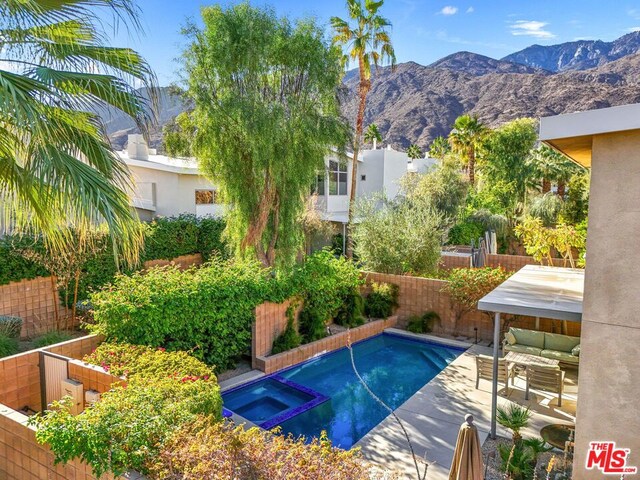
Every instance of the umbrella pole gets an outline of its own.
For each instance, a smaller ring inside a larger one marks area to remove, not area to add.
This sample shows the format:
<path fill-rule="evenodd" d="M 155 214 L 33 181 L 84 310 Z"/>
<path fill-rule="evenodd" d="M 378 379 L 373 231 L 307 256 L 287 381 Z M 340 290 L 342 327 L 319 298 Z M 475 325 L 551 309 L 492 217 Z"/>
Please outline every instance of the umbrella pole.
<path fill-rule="evenodd" d="M 499 349 L 499 344 L 501 320 L 499 312 L 496 312 L 494 319 L 494 328 L 493 351 L 492 401 L 491 408 L 491 430 L 490 435 L 492 439 L 496 439 L 496 422 L 497 404 L 498 382 L 498 371 Z"/>

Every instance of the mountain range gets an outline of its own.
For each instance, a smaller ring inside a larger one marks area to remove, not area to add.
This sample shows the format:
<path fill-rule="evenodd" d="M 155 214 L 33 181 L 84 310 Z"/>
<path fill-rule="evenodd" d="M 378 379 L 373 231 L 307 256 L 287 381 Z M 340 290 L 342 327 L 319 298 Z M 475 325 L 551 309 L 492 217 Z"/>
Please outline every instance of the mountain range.
<path fill-rule="evenodd" d="M 413 142 L 425 149 L 436 136 L 448 134 L 456 117 L 467 112 L 476 115 L 489 126 L 494 127 L 519 117 L 539 117 L 640 102 L 640 32 L 632 32 L 612 42 L 585 40 L 548 46 L 534 45 L 499 60 L 469 52 L 457 52 L 426 66 L 411 62 L 399 64 L 393 71 L 390 67 L 383 67 L 373 74 L 372 87 L 368 97 L 365 125 L 376 122 L 383 136 L 383 143 L 404 149 Z M 112 112 L 106 120 L 109 135 L 116 149 L 124 147 L 127 134 L 136 132 L 133 123 L 122 115 Z M 182 100 L 163 88 L 160 98 L 159 122 L 161 126 L 186 108 Z M 345 74 L 344 84 L 348 92 L 342 113 L 353 123 L 357 108 L 357 69 Z M 152 146 L 161 146 L 161 129 L 156 129 L 151 136 Z"/>

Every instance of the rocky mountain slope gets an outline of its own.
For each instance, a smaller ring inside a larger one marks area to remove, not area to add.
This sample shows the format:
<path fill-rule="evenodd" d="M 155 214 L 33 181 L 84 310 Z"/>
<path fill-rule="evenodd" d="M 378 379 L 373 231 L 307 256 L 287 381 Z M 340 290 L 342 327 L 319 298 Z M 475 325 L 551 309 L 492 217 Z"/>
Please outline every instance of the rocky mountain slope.
<path fill-rule="evenodd" d="M 584 41 L 544 47 L 536 45 L 499 60 L 468 52 L 460 52 L 446 57 L 428 66 L 410 62 L 398 65 L 395 71 L 384 67 L 374 74 L 372 89 L 368 98 L 365 125 L 376 122 L 383 135 L 385 144 L 392 144 L 396 148 L 405 148 L 413 142 L 425 149 L 436 136 L 448 134 L 456 117 L 468 112 L 479 116 L 481 120 L 492 127 L 519 117 L 539 117 L 640 102 L 640 33 L 632 33 L 612 42 Z M 125 146 L 127 134 L 136 132 L 133 122 L 114 112 L 107 120 L 108 133 L 117 149 Z M 160 126 L 185 109 L 183 101 L 163 89 L 160 99 Z M 350 71 L 344 78 L 347 93 L 343 110 L 346 117 L 353 123 L 357 106 L 357 71 Z M 152 146 L 161 146 L 161 129 L 157 129 L 151 134 Z"/>
<path fill-rule="evenodd" d="M 506 56 L 501 60 L 516 63 L 553 72 L 558 72 L 570 70 L 583 70 L 593 68 L 635 53 L 640 52 L 640 32 L 633 32 L 619 38 L 612 42 L 605 42 L 598 40 L 583 40 L 548 46 L 534 45 L 523 50 Z"/>

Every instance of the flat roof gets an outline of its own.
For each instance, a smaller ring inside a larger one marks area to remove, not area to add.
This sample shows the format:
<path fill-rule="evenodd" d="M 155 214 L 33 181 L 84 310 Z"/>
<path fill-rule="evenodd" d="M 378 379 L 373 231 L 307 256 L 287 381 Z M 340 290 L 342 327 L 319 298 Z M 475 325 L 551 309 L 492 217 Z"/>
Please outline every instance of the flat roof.
<path fill-rule="evenodd" d="M 478 302 L 478 309 L 482 311 L 495 312 L 572 321 L 581 321 L 584 284 L 584 270 L 578 269 L 532 265 L 528 265 L 518 271 Z"/>
<path fill-rule="evenodd" d="M 596 135 L 623 131 L 640 130 L 640 104 L 625 105 L 600 109 L 541 118 L 539 136 L 541 141 L 560 151 L 577 162 L 588 168 L 591 164 L 592 137 Z"/>

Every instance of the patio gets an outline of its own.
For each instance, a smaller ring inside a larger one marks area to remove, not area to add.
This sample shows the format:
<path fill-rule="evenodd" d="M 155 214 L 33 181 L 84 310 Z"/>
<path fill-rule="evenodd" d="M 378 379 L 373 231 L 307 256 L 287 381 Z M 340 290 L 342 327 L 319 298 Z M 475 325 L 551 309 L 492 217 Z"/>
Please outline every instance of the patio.
<path fill-rule="evenodd" d="M 468 412 L 474 415 L 474 421 L 480 433 L 480 440 L 483 444 L 491 432 L 491 417 L 492 383 L 480 379 L 479 388 L 475 389 L 476 374 L 475 355 L 491 355 L 493 349 L 478 345 L 472 345 L 435 378 L 416 393 L 395 412 L 402 421 L 409 434 L 416 454 L 431 464 L 427 478 L 431 480 L 447 479 L 459 428 Z M 524 437 L 540 437 L 540 429 L 549 424 L 561 423 L 572 425 L 575 421 L 577 394 L 577 370 L 569 369 L 566 374 L 562 407 L 557 407 L 557 395 L 531 389 L 529 401 L 525 400 L 525 380 L 518 376 L 507 394 L 502 384 L 498 390 L 498 404 L 506 406 L 511 402 L 530 407 L 532 415 L 529 425 L 522 433 Z M 411 478 L 415 478 L 415 469 L 409 448 L 400 428 L 392 417 L 388 417 L 357 443 L 366 458 L 382 468 L 399 472 Z M 498 425 L 496 434 L 502 437 L 510 437 L 510 433 Z M 442 337 L 430 337 L 437 341 L 443 341 Z M 403 335 L 413 335 L 402 330 Z"/>

